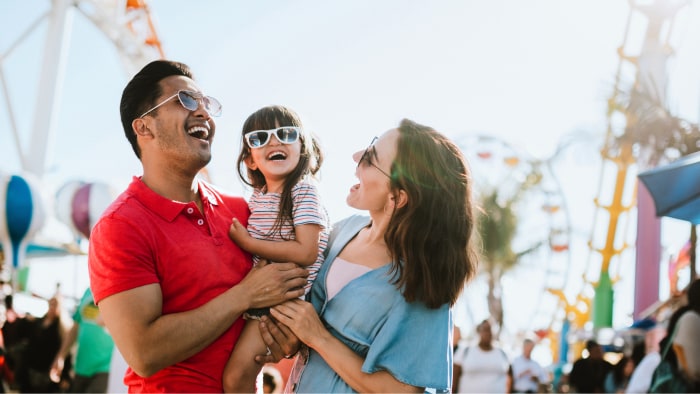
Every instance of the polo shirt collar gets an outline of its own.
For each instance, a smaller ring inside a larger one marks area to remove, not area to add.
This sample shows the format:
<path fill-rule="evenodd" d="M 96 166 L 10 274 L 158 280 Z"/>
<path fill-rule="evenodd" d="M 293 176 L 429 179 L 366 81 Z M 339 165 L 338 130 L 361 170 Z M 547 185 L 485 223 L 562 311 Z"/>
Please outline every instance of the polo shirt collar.
<path fill-rule="evenodd" d="M 142 177 L 138 177 L 134 176 L 131 184 L 129 188 L 134 197 L 148 208 L 148 209 L 157 214 L 167 221 L 172 222 L 190 203 L 181 202 L 168 199 L 156 193 L 152 190 L 142 181 Z M 201 180 L 197 179 L 199 193 L 205 206 L 208 204 L 216 206 L 218 203 L 215 195 L 211 189 Z"/>

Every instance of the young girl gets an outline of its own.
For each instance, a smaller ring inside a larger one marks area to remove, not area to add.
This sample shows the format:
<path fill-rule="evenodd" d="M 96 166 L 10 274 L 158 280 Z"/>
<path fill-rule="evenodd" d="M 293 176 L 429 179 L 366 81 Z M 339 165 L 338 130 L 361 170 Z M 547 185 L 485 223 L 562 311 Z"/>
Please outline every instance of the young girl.
<path fill-rule="evenodd" d="M 317 190 L 312 181 L 322 162 L 322 154 L 315 138 L 303 129 L 300 119 L 295 112 L 282 106 L 269 106 L 261 109 L 250 115 L 244 124 L 242 149 L 238 158 L 238 169 L 241 180 L 254 188 L 249 203 L 251 212 L 247 230 L 235 218 L 228 234 L 239 246 L 254 255 L 254 264 L 258 264 L 261 259 L 283 262 L 292 261 L 309 269 L 307 292 L 323 260 L 323 252 L 327 243 L 329 230 L 327 214 L 321 204 Z M 256 378 L 262 366 L 255 362 L 254 356 L 265 353 L 266 347 L 259 333 L 258 318 L 269 313 L 269 308 L 248 311 L 246 325 L 224 370 L 223 383 L 225 392 L 254 392 Z"/>

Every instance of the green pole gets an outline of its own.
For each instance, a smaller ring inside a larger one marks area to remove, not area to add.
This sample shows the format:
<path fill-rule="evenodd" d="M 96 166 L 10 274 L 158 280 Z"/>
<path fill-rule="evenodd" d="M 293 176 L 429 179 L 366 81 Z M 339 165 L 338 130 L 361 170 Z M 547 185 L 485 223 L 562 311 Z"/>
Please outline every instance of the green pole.
<path fill-rule="evenodd" d="M 593 316 L 594 329 L 609 327 L 612 327 L 613 307 L 613 294 L 612 283 L 608 272 L 602 272 L 598 283 L 595 289 L 594 299 L 592 312 Z"/>

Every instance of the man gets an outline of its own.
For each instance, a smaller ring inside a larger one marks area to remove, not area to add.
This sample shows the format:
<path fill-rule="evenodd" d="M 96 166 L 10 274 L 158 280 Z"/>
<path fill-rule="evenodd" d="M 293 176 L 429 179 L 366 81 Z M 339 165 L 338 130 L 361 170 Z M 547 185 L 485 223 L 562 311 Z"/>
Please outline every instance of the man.
<path fill-rule="evenodd" d="M 110 365 L 114 343 L 110 335 L 106 330 L 98 308 L 95 304 L 89 287 L 84 293 L 73 315 L 74 323 L 63 342 L 54 362 L 51 373 L 53 379 L 58 380 L 64 372 L 65 359 L 70 355 L 74 344 L 77 342 L 76 354 L 74 359 L 74 368 L 75 376 L 71 384 L 70 392 L 77 393 L 106 393 L 109 376 Z"/>
<path fill-rule="evenodd" d="M 523 342 L 523 347 L 522 354 L 514 359 L 512 364 L 513 376 L 514 381 L 513 386 L 514 392 L 527 393 L 535 393 L 539 392 L 540 386 L 546 384 L 548 380 L 546 372 L 539 363 L 531 358 L 531 354 L 535 346 L 535 342 L 527 337 Z"/>
<path fill-rule="evenodd" d="M 453 381 L 452 391 L 456 393 L 506 393 L 510 391 L 512 372 L 508 358 L 504 351 L 495 345 L 493 340 L 492 327 L 489 320 L 484 320 L 475 328 L 480 338 L 477 346 L 468 347 L 460 346 L 454 356 Z"/>
<path fill-rule="evenodd" d="M 605 392 L 604 387 L 605 376 L 612 370 L 613 366 L 603 358 L 603 349 L 596 341 L 591 339 L 586 342 L 586 348 L 589 354 L 587 358 L 581 358 L 574 362 L 569 377 L 570 385 L 579 393 L 601 393 Z"/>
<path fill-rule="evenodd" d="M 646 332 L 645 337 L 645 354 L 634 370 L 632 374 L 625 390 L 626 393 L 647 393 L 650 387 L 652 378 L 654 371 L 661 361 L 661 357 L 659 351 L 659 342 L 666 330 L 661 327 L 654 327 Z"/>
<path fill-rule="evenodd" d="M 143 167 L 143 176 L 134 178 L 128 187 L 105 212 L 93 229 L 90 239 L 89 262 L 90 279 L 94 297 L 117 347 L 129 366 L 123 380 L 131 392 L 221 392 L 223 368 L 243 326 L 242 313 L 251 308 L 271 306 L 303 295 L 306 271 L 292 263 L 263 264 L 251 270 L 251 258 L 226 236 L 233 217 L 246 226 L 249 212 L 244 198 L 224 195 L 196 177 L 211 159 L 211 146 L 215 132 L 213 117 L 221 113 L 221 106 L 216 99 L 203 95 L 186 64 L 169 61 L 153 61 L 137 73 L 123 91 L 120 107 L 121 119 L 125 134 Z M 279 360 L 298 346 L 296 338 L 287 341 L 288 330 L 281 326 L 273 332 L 275 341 L 270 341 L 270 320 L 260 326 L 272 355 L 257 357 L 259 362 Z"/>

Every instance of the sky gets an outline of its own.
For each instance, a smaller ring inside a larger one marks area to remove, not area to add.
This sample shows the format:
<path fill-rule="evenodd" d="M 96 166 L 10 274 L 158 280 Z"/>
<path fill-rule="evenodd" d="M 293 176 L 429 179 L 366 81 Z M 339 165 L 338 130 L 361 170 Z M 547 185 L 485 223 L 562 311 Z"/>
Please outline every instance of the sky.
<path fill-rule="evenodd" d="M 212 181 L 227 191 L 246 194 L 235 170 L 242 123 L 253 111 L 270 104 L 286 105 L 299 113 L 306 128 L 319 135 L 326 159 L 321 174 L 320 188 L 333 221 L 355 212 L 345 205 L 345 195 L 355 180 L 352 153 L 365 147 L 372 137 L 396 126 L 404 117 L 426 124 L 465 144 L 465 152 L 472 162 L 481 147 L 475 135 L 490 136 L 498 147 L 530 160 L 548 160 L 563 141 L 577 141 L 553 163 L 552 177 L 558 181 L 555 192 L 565 200 L 572 233 L 571 251 L 564 256 L 536 255 L 559 269 L 576 289 L 589 252 L 585 244 L 592 230 L 593 201 L 599 188 L 601 168 L 600 149 L 606 126 L 606 103 L 612 92 L 629 11 L 627 0 L 524 1 L 512 0 L 350 0 L 331 1 L 311 0 L 217 1 L 152 0 L 147 2 L 166 57 L 191 65 L 200 88 L 223 103 L 223 115 L 216 119 L 217 129 L 209 171 Z M 56 104 L 55 130 L 48 138 L 47 169 L 40 183 L 51 215 L 54 192 L 68 181 L 105 182 L 120 192 L 141 169 L 123 134 L 117 110 L 121 92 L 130 77 L 111 41 L 81 13 L 74 10 L 65 47 L 65 72 L 61 75 Z M 46 115 L 35 108 L 42 91 L 38 83 L 47 34 L 47 19 L 37 19 L 52 7 L 49 0 L 7 0 L 0 2 L 0 56 L 5 92 L 0 98 L 0 173 L 21 173 L 21 160 L 11 129 L 8 101 L 20 136 L 21 149 L 26 150 L 35 119 Z M 682 116 L 697 122 L 699 102 L 700 41 L 698 7 L 692 3 L 679 12 L 672 41 L 676 54 L 669 63 L 669 106 Z M 513 330 L 517 330 L 534 310 L 516 303 L 523 297 L 509 290 L 525 278 L 534 278 L 527 294 L 542 294 L 543 267 L 531 261 L 504 281 L 509 310 L 513 310 Z M 46 294 L 46 283 L 59 276 L 80 294 L 87 284 L 83 257 L 69 257 L 72 268 L 35 279 L 36 292 Z M 483 280 L 470 284 L 456 318 L 466 325 L 485 317 Z M 618 288 L 616 324 L 623 325 L 630 319 L 631 257 Z M 473 164 L 479 182 L 500 185 L 503 168 L 498 164 Z M 65 239 L 72 236 L 63 224 L 51 218 L 40 237 Z M 663 240 L 666 255 L 681 245 L 675 235 Z M 541 213 L 522 213 L 533 227 L 542 225 Z M 48 274 L 57 263 L 38 259 L 32 263 Z M 108 1 L 95 1 L 88 10 L 103 10 Z M 643 24 L 627 38 L 641 41 Z M 664 228 L 677 228 L 680 224 L 664 220 Z"/>

